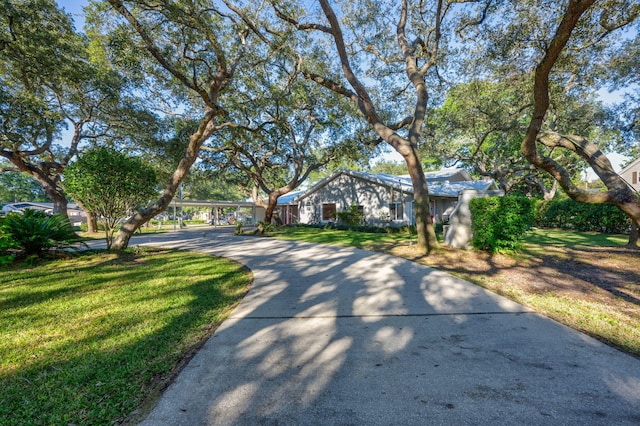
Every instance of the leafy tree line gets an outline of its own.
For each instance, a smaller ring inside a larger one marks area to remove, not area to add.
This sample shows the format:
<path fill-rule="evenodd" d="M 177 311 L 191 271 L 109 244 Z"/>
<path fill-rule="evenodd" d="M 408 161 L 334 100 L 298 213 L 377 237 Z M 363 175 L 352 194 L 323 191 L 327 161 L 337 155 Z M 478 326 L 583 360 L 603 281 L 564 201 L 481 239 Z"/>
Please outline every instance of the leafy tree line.
<path fill-rule="evenodd" d="M 472 227 L 473 233 L 472 244 L 475 248 L 494 252 L 509 251 L 516 251 L 520 249 L 526 233 L 534 227 L 549 228 L 556 228 L 580 231 L 591 231 L 613 233 L 625 233 L 630 231 L 630 220 L 621 210 L 610 204 L 595 204 L 581 203 L 568 198 L 553 200 L 535 200 L 522 196 L 512 196 L 485 198 L 478 198 L 471 200 L 470 205 L 472 216 Z"/>
<path fill-rule="evenodd" d="M 538 203 L 536 207 L 535 220 L 535 225 L 540 227 L 568 229 L 580 231 L 591 231 L 613 233 L 627 233 L 630 229 L 630 221 L 628 216 L 614 206 L 609 204 L 594 204 L 580 203 L 570 199 L 559 199 L 561 200 L 546 201 Z"/>

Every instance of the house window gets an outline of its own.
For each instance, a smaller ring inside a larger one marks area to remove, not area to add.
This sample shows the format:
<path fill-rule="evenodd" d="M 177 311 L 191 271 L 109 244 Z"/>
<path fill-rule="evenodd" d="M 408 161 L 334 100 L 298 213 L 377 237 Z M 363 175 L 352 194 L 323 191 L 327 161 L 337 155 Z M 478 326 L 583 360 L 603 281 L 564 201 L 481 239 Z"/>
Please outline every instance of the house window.
<path fill-rule="evenodd" d="M 632 173 L 632 184 L 637 184 L 638 182 L 638 173 L 639 172 L 635 171 L 633 172 Z"/>
<path fill-rule="evenodd" d="M 389 204 L 389 218 L 391 221 L 398 220 L 402 220 L 404 219 L 403 214 L 403 207 L 401 202 L 395 202 Z"/>
<path fill-rule="evenodd" d="M 336 214 L 336 204 L 334 203 L 324 203 L 326 204 L 322 204 L 322 220 L 325 221 L 335 220 Z"/>

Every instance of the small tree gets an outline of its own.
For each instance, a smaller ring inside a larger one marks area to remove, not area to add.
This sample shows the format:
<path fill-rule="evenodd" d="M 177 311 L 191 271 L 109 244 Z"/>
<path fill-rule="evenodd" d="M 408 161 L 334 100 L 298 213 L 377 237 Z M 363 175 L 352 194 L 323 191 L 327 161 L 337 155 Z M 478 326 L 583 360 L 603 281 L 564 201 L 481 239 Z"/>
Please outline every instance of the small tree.
<path fill-rule="evenodd" d="M 110 249 L 113 242 L 113 238 L 118 222 L 126 217 L 140 205 L 147 203 L 150 198 L 157 195 L 156 188 L 157 179 L 154 170 L 137 158 L 129 157 L 117 151 L 102 147 L 98 147 L 88 151 L 66 169 L 64 176 L 64 187 L 69 195 L 80 202 L 90 211 L 95 213 L 104 226 L 107 248 Z"/>

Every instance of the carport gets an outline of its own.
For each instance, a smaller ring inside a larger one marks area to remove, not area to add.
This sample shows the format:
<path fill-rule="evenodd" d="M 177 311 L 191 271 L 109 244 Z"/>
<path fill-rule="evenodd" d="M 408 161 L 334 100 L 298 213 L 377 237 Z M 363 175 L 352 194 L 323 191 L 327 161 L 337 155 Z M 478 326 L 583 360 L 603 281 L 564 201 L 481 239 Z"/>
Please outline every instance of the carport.
<path fill-rule="evenodd" d="M 174 218 L 176 215 L 176 211 L 179 206 L 181 211 L 186 207 L 206 207 L 209 213 L 207 218 L 207 222 L 215 226 L 226 224 L 229 217 L 239 220 L 249 225 L 253 225 L 258 222 L 264 219 L 265 213 L 264 208 L 257 206 L 251 201 L 220 201 L 198 200 L 180 200 L 174 199 L 173 208 L 174 206 Z"/>

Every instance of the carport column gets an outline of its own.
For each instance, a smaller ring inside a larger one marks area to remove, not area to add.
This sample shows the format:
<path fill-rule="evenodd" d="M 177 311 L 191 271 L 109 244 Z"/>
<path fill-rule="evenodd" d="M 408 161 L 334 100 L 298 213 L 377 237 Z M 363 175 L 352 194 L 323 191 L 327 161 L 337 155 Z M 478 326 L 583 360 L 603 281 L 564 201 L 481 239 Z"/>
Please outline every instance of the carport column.
<path fill-rule="evenodd" d="M 403 213 L 403 217 L 402 218 L 403 222 L 411 224 L 411 220 L 409 216 L 408 217 L 407 205 L 405 196 L 406 195 L 401 192 L 400 191 L 400 196 Z"/>

